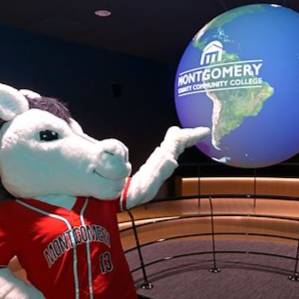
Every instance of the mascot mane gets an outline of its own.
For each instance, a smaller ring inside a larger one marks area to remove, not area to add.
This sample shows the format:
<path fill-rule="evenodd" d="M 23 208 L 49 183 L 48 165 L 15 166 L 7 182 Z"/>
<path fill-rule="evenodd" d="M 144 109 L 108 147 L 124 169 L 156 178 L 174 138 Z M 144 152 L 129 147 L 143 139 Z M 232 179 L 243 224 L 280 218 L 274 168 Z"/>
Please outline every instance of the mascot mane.
<path fill-rule="evenodd" d="M 69 109 L 68 109 L 66 104 L 55 98 L 47 97 L 39 96 L 41 97 L 29 97 L 25 95 L 29 103 L 29 109 L 39 109 L 51 113 L 67 122 L 69 125 L 71 116 Z"/>

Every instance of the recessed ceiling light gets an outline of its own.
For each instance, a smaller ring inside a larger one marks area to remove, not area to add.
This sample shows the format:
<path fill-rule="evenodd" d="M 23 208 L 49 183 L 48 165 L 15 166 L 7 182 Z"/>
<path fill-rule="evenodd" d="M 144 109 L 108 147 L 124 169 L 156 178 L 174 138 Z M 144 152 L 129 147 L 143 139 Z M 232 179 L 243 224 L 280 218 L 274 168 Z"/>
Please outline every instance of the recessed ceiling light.
<path fill-rule="evenodd" d="M 111 15 L 111 11 L 102 9 L 103 10 L 98 10 L 94 12 L 95 14 L 96 15 L 100 17 L 107 17 Z"/>

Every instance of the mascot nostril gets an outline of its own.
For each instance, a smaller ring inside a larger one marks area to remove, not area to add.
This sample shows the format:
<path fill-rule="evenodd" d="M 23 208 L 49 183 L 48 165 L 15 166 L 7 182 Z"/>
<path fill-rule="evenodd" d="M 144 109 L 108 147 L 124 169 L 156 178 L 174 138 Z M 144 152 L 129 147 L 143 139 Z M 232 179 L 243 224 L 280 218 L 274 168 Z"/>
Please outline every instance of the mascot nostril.
<path fill-rule="evenodd" d="M 86 299 L 90 298 L 101 299 L 137 299 L 136 291 L 121 244 L 116 214 L 121 211 L 132 208 L 152 200 L 163 183 L 173 172 L 178 165 L 176 161 L 185 148 L 191 146 L 209 134 L 209 128 L 184 129 L 174 128 L 169 129 L 162 143 L 154 151 L 140 169 L 130 177 L 131 166 L 128 160 L 128 150 L 122 143 L 114 139 L 99 141 L 85 134 L 80 126 L 71 116 L 67 108 L 55 99 L 43 97 L 36 93 L 28 90 L 20 91 L 0 83 L 0 121 L 5 121 L 0 130 L 0 170 L 3 186 L 11 195 L 5 200 L 0 200 L 0 298 L 34 299 L 45 298 Z M 7 265 L 15 255 L 24 266 L 30 284 L 24 282 L 11 273 Z"/>
<path fill-rule="evenodd" d="M 113 152 L 105 151 L 103 152 L 109 155 L 114 156 L 115 154 Z"/>
<path fill-rule="evenodd" d="M 117 157 L 120 160 L 118 161 L 128 162 L 128 150 L 125 145 L 121 142 L 115 139 L 108 139 L 101 141 L 99 144 L 99 151 L 108 155 Z"/>

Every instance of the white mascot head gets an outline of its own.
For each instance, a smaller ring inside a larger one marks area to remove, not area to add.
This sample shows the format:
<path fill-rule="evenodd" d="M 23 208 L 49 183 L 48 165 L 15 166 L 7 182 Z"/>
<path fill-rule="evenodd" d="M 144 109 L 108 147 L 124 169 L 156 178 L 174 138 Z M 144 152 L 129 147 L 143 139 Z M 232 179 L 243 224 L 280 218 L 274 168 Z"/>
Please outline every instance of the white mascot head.
<path fill-rule="evenodd" d="M 119 140 L 109 139 L 99 141 L 84 134 L 79 124 L 71 118 L 68 109 L 61 103 L 55 99 L 42 97 L 38 94 L 29 90 L 18 90 L 0 83 L 0 118 L 4 121 L 0 133 L 0 173 L 3 184 L 6 190 L 16 197 L 29 198 L 36 198 L 50 195 L 90 196 L 100 199 L 113 199 L 119 196 L 124 186 L 125 180 L 131 171 L 131 166 L 128 160 L 128 150 Z"/>

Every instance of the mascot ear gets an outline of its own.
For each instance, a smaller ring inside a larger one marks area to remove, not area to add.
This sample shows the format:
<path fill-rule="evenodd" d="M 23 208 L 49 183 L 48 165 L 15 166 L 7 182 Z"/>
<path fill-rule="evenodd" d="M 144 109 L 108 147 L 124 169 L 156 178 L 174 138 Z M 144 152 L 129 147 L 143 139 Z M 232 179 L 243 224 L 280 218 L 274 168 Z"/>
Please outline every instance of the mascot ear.
<path fill-rule="evenodd" d="M 70 118 L 69 121 L 70 121 L 69 124 L 73 132 L 74 132 L 78 134 L 84 134 L 83 131 L 82 127 L 81 127 L 77 121 L 72 118 Z"/>
<path fill-rule="evenodd" d="M 29 109 L 29 104 L 27 100 L 24 95 L 14 88 L 7 85 L 3 84 L 0 83 L 0 118 L 5 121 L 7 121 L 11 120 L 16 116 L 20 114 L 21 114 Z"/>
<path fill-rule="evenodd" d="M 28 89 L 20 89 L 19 92 L 27 98 L 32 99 L 37 99 L 43 97 L 38 93 Z"/>

